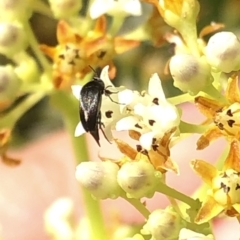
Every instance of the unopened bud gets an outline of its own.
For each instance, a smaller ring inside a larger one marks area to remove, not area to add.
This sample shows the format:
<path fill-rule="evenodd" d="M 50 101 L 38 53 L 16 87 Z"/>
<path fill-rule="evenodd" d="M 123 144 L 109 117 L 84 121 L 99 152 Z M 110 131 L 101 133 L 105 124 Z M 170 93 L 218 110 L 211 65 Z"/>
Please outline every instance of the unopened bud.
<path fill-rule="evenodd" d="M 9 20 L 17 20 L 21 21 L 29 19 L 31 15 L 32 11 L 32 4 L 35 2 L 31 0 L 1 0 L 0 3 L 0 19 Z"/>
<path fill-rule="evenodd" d="M 178 88 L 182 91 L 184 92 L 188 92 L 193 95 L 196 95 L 199 91 L 203 90 L 206 86 L 211 84 L 212 80 L 211 74 L 210 71 L 210 67 L 206 61 L 204 57 L 199 58 L 192 56 L 194 55 L 186 54 L 179 54 L 172 57 L 169 65 L 171 74 L 174 80 L 174 86 Z"/>
<path fill-rule="evenodd" d="M 12 56 L 16 54 L 20 51 L 25 49 L 27 45 L 26 35 L 24 31 L 23 26 L 19 23 L 3 22 L 1 23 L 0 24 L 0 53 L 11 57 Z"/>
<path fill-rule="evenodd" d="M 155 188 L 158 182 L 161 175 L 160 173 L 156 171 L 150 162 L 143 160 L 139 160 L 141 161 L 133 161 L 124 163 L 118 173 L 117 179 L 119 184 L 126 193 L 129 198 L 136 198 L 138 199 L 144 197 L 152 197 L 155 191 Z"/>
<path fill-rule="evenodd" d="M 100 199 L 113 198 L 117 198 L 120 194 L 121 189 L 117 182 L 117 173 L 119 169 L 118 165 L 110 161 L 106 161 L 104 162 L 83 162 L 78 165 L 76 171 L 76 177 L 77 179 L 83 187 L 90 191 L 93 196 Z"/>
<path fill-rule="evenodd" d="M 156 240 L 163 239 L 168 240 L 177 239 L 177 238 L 179 234 L 181 223 L 181 219 L 179 215 L 170 208 L 165 208 L 167 209 L 158 209 L 154 211 L 150 214 L 146 224 L 144 225 L 142 230 L 141 231 L 142 234 L 146 235 L 151 234 L 152 236 L 151 240 Z"/>
<path fill-rule="evenodd" d="M 6 65 L 8 66 L 0 66 L 0 101 L 13 101 L 15 98 L 18 92 L 20 85 L 20 80 L 17 76 L 14 70 L 14 68 L 10 65 Z"/>
<path fill-rule="evenodd" d="M 236 71 L 240 69 L 240 42 L 238 38 L 231 32 L 220 32 L 215 34 L 210 38 L 206 47 L 206 56 L 208 63 L 218 71 L 220 71 L 228 73 L 232 71 Z"/>
<path fill-rule="evenodd" d="M 50 6 L 53 13 L 56 18 L 66 18 L 71 17 L 78 14 L 82 6 L 82 1 L 80 0 L 49 0 Z"/>

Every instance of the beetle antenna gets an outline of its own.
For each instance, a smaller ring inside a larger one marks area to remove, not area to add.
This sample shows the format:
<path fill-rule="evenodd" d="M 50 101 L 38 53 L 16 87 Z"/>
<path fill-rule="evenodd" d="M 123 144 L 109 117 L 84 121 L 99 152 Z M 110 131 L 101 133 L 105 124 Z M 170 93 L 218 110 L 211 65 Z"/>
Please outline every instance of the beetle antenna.
<path fill-rule="evenodd" d="M 89 68 L 94 72 L 97 77 L 98 75 L 98 74 L 96 70 L 90 65 L 89 64 Z"/>

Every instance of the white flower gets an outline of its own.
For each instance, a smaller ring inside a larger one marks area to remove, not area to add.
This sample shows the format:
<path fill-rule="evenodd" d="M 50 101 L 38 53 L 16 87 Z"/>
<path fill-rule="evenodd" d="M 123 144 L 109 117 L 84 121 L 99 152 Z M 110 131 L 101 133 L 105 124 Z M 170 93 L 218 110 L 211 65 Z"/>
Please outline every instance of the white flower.
<path fill-rule="evenodd" d="M 153 138 L 159 138 L 163 136 L 166 132 L 174 127 L 179 125 L 180 119 L 179 114 L 176 107 L 168 102 L 165 97 L 161 84 L 161 82 L 157 74 L 153 74 L 150 79 L 149 84 L 148 93 L 142 92 L 141 94 L 135 91 L 125 90 L 118 93 L 120 103 L 125 103 L 126 105 L 121 107 L 121 112 L 124 114 L 128 114 L 128 116 L 123 118 L 117 122 L 116 127 L 116 131 L 129 130 L 134 130 L 141 133 L 140 142 L 143 148 L 149 150 L 151 147 Z"/>
<path fill-rule="evenodd" d="M 71 199 L 67 198 L 60 198 L 52 204 L 47 210 L 44 215 L 45 225 L 47 232 L 54 236 L 54 239 L 72 239 L 73 237 L 73 230 L 72 228 L 69 220 L 70 220 L 73 214 L 73 203 Z"/>
<path fill-rule="evenodd" d="M 185 228 L 181 229 L 179 236 L 179 240 L 214 240 L 213 236 L 209 234 L 208 236 L 207 234 L 207 236 L 193 231 Z"/>
<path fill-rule="evenodd" d="M 118 92 L 124 88 L 121 87 L 117 88 L 113 86 L 113 85 L 109 78 L 108 73 L 109 66 L 105 66 L 107 67 L 104 67 L 101 73 L 100 78 L 104 83 L 105 84 L 105 88 L 111 92 L 110 96 L 106 96 L 104 93 L 102 97 L 101 114 L 101 122 L 103 123 L 104 127 L 104 131 L 108 139 L 110 140 L 112 139 L 112 135 L 111 130 L 117 121 L 121 118 L 120 107 L 121 104 L 118 104 L 119 100 L 118 99 Z M 73 85 L 72 88 L 73 95 L 80 101 L 80 94 L 82 87 L 83 86 L 77 85 Z M 80 121 L 75 130 L 75 135 L 76 137 L 81 135 L 86 132 L 84 128 L 83 127 L 81 122 Z"/>
<path fill-rule="evenodd" d="M 142 13 L 141 4 L 139 0 L 116 0 L 118 1 L 110 0 L 95 0 L 92 4 L 90 8 L 90 15 L 92 19 L 95 19 L 99 17 L 104 14 L 108 14 L 114 16 L 120 17 L 124 17 L 129 15 L 140 16 Z"/>

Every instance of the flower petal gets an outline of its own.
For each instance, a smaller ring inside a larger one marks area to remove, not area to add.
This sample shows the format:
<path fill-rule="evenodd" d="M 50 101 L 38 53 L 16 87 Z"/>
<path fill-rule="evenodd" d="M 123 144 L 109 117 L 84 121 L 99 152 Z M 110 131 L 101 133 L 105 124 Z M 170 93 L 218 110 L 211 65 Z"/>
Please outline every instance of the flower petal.
<path fill-rule="evenodd" d="M 114 86 L 111 81 L 109 77 L 109 72 L 108 74 L 109 66 L 108 64 L 107 66 L 105 66 L 102 70 L 100 75 L 100 79 L 104 82 L 105 86 L 105 87 L 112 86 L 112 87 Z"/>
<path fill-rule="evenodd" d="M 116 123 L 116 129 L 117 131 L 121 131 L 133 129 L 137 128 L 134 126 L 138 123 L 138 119 L 136 117 L 132 116 L 128 116 L 128 117 L 123 118 Z"/>
<path fill-rule="evenodd" d="M 135 16 L 140 16 L 142 13 L 141 3 L 137 0 L 128 0 L 124 3 L 123 8 L 127 13 L 128 13 Z"/>
<path fill-rule="evenodd" d="M 133 101 L 134 95 L 133 91 L 128 89 L 126 89 L 124 90 L 119 92 L 118 95 L 119 102 L 122 104 L 128 105 L 129 104 Z"/>
<path fill-rule="evenodd" d="M 140 144 L 144 149 L 149 150 L 150 150 L 152 145 L 154 134 L 153 132 L 150 132 L 142 134 L 139 140 Z"/>
<path fill-rule="evenodd" d="M 212 186 L 212 180 L 217 176 L 218 172 L 218 171 L 215 167 L 208 163 L 202 160 L 192 160 L 191 163 L 191 167 L 203 178 L 204 182 L 205 182 L 210 186 Z"/>
<path fill-rule="evenodd" d="M 107 1 L 99 0 L 95 0 L 92 4 L 90 8 L 90 17 L 93 19 L 95 19 L 99 17 L 109 11 L 112 7 L 112 6 L 111 2 L 114 2 L 112 1 Z"/>
<path fill-rule="evenodd" d="M 81 122 L 79 122 L 75 130 L 75 132 L 74 136 L 77 137 L 83 134 L 84 133 L 86 133 L 85 128 L 84 130 L 83 126 Z"/>
<path fill-rule="evenodd" d="M 80 100 L 80 94 L 82 87 L 83 86 L 77 85 L 72 85 L 71 87 L 73 95 L 79 100 Z"/>
<path fill-rule="evenodd" d="M 165 94 L 164 93 L 162 87 L 161 81 L 157 73 L 154 73 L 151 77 L 149 81 L 148 93 L 154 98 L 156 97 L 157 98 L 161 101 L 159 102 L 166 102 Z"/>
<path fill-rule="evenodd" d="M 207 235 L 207 236 L 200 233 L 195 232 L 191 230 L 184 228 L 182 228 L 179 234 L 179 239 L 177 240 L 198 240 L 196 239 L 201 240 L 214 240 L 213 236 L 211 234 Z"/>
<path fill-rule="evenodd" d="M 216 202 L 212 196 L 208 195 L 206 200 L 203 202 L 202 206 L 199 211 L 195 219 L 195 223 L 201 224 L 202 223 L 210 221 L 211 219 L 215 217 L 219 214 L 224 210 L 224 206 L 222 206 L 217 203 Z"/>
<path fill-rule="evenodd" d="M 230 150 L 224 164 L 223 169 L 223 170 L 232 169 L 237 170 L 235 171 L 240 172 L 240 160 L 239 162 L 240 156 L 240 148 L 239 143 L 236 139 L 231 142 Z"/>

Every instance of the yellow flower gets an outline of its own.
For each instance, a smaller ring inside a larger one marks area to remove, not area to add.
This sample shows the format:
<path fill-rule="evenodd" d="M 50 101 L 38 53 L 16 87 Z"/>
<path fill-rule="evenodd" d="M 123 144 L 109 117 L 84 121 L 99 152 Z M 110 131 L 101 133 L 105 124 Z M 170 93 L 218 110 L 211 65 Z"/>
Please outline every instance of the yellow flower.
<path fill-rule="evenodd" d="M 161 15 L 166 23 L 171 26 L 175 28 L 176 28 L 180 33 L 184 26 L 185 26 L 185 22 L 188 22 L 192 24 L 196 24 L 196 19 L 200 9 L 198 1 L 194 0 L 144 0 L 144 1 L 152 4 L 157 7 L 158 10 Z"/>
<path fill-rule="evenodd" d="M 73 30 L 66 22 L 62 21 L 59 22 L 57 28 L 57 38 L 59 43 L 56 47 L 52 47 L 45 45 L 39 45 L 42 51 L 53 60 L 53 83 L 56 88 L 61 89 L 70 89 L 70 86 L 74 83 L 76 79 L 81 79 L 88 73 L 92 71 L 89 66 L 95 69 L 99 67 L 110 66 L 109 71 L 110 78 L 114 78 L 116 70 L 112 59 L 117 55 L 129 50 L 134 47 L 138 46 L 141 43 L 138 41 L 125 39 L 119 36 L 114 37 L 106 33 L 107 24 L 105 16 L 103 16 L 97 19 L 95 27 L 93 31 L 89 31 L 86 36 L 81 36 L 73 31 Z"/>
<path fill-rule="evenodd" d="M 200 137 L 197 143 L 197 149 L 203 149 L 209 145 L 211 141 L 223 136 L 231 141 L 233 138 L 240 139 L 240 123 L 239 119 L 240 113 L 240 94 L 238 86 L 238 75 L 234 75 L 228 79 L 228 83 L 227 88 L 225 94 L 226 99 L 226 103 L 220 102 L 215 100 L 200 96 L 195 98 L 195 104 L 204 115 L 208 118 L 208 123 L 213 120 L 214 125 L 211 125 L 209 129 Z"/>
<path fill-rule="evenodd" d="M 202 160 L 193 160 L 191 163 L 193 169 L 201 176 L 204 181 L 210 188 L 208 192 L 207 196 L 202 205 L 195 218 L 195 222 L 200 224 L 206 222 L 207 222 L 218 215 L 223 212 L 227 215 L 231 217 L 240 217 L 240 148 L 239 143 L 235 138 L 231 143 L 230 150 L 228 155 L 226 159 L 222 170 L 218 170 L 210 164 Z"/>
<path fill-rule="evenodd" d="M 172 136 L 176 130 L 176 128 L 172 128 L 172 129 L 166 132 L 162 138 L 154 138 L 153 141 L 151 148 L 148 150 L 144 149 L 141 145 L 137 145 L 135 149 L 123 141 L 119 140 L 120 139 L 115 139 L 115 141 L 120 151 L 131 160 L 129 161 L 137 161 L 141 159 L 145 159 L 145 160 L 150 162 L 156 170 L 162 172 L 160 173 L 165 173 L 168 171 L 172 171 L 179 174 L 179 170 L 177 165 L 170 157 L 170 141 L 171 143 Z M 131 130 L 130 132 L 129 130 L 129 134 L 134 140 L 139 140 L 140 136 L 141 136 L 138 132 Z"/>

